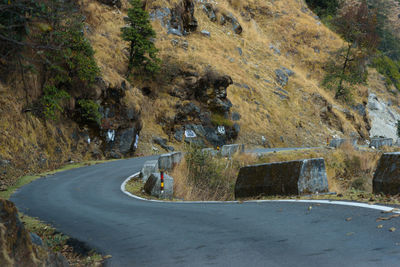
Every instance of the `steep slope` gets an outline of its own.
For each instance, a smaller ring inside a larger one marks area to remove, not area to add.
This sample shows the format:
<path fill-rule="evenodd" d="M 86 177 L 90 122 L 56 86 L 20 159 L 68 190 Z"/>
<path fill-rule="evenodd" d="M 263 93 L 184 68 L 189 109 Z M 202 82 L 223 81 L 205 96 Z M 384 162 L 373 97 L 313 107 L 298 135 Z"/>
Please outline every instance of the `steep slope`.
<path fill-rule="evenodd" d="M 265 136 L 269 146 L 284 146 L 319 145 L 325 143 L 327 138 L 332 135 L 354 135 L 364 138 L 368 137 L 368 120 L 348 107 L 334 101 L 332 92 L 328 92 L 319 85 L 324 73 L 322 67 L 333 51 L 339 48 L 343 42 L 338 36 L 325 27 L 307 7 L 304 1 L 228 1 L 210 2 L 204 6 L 204 1 L 146 1 L 146 8 L 150 13 L 157 36 L 156 44 L 164 62 L 161 76 L 151 82 L 136 80 L 132 82 L 134 88 L 128 92 L 127 100 L 141 107 L 143 126 L 139 151 L 143 153 L 149 153 L 149 145 L 155 136 L 165 137 L 177 147 L 183 145 L 173 137 L 190 124 L 205 124 L 200 120 L 187 118 L 182 122 L 176 119 L 176 115 L 189 100 L 202 109 L 210 107 L 200 98 L 184 98 L 178 92 L 188 88 L 211 70 L 221 75 L 231 76 L 233 83 L 227 88 L 227 97 L 233 104 L 229 112 L 235 120 L 239 118 L 240 132 L 236 142 L 258 145 L 263 143 L 261 136 Z M 121 41 L 119 29 L 125 25 L 123 18 L 129 6 L 126 1 L 122 1 L 121 9 L 105 5 L 93 0 L 81 0 L 80 4 L 89 24 L 88 36 L 96 51 L 96 57 L 106 79 L 112 83 L 125 76 L 127 58 L 126 53 L 126 44 Z M 230 125 L 236 122 L 231 120 L 226 113 L 221 118 L 211 113 L 212 126 Z M 186 34 L 174 31 L 188 21 L 184 18 L 194 19 L 198 26 Z M 355 92 L 355 104 L 366 102 L 366 88 L 360 88 L 360 92 Z M 236 31 L 236 21 L 243 31 Z M 193 3 L 193 17 L 191 18 L 190 9 Z"/>

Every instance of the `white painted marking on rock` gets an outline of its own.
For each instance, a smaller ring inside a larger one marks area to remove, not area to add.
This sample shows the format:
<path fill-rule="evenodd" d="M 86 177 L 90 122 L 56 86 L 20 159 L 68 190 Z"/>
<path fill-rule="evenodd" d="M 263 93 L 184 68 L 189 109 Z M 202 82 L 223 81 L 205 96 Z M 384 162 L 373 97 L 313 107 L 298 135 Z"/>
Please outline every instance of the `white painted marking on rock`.
<path fill-rule="evenodd" d="M 125 190 L 126 184 L 133 178 L 139 176 L 140 172 L 137 172 L 126 179 L 121 185 L 121 191 L 125 194 L 129 196 L 138 200 L 150 202 L 163 203 L 186 204 L 228 204 L 251 203 L 262 203 L 275 202 L 298 203 L 326 204 L 337 205 L 355 207 L 372 209 L 387 212 L 391 211 L 394 213 L 400 213 L 400 211 L 395 211 L 395 208 L 393 207 L 378 205 L 374 205 L 365 203 L 351 202 L 346 201 L 324 200 L 296 200 L 292 199 L 280 200 L 254 200 L 239 202 L 241 201 L 179 201 L 179 202 L 156 200 L 146 199 L 135 195 Z"/>

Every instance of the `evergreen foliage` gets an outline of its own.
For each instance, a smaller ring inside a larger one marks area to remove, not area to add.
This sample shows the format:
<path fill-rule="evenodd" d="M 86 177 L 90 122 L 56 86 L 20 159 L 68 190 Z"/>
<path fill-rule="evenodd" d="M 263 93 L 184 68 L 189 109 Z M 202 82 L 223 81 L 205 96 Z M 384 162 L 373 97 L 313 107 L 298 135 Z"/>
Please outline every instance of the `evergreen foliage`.
<path fill-rule="evenodd" d="M 62 112 L 63 110 L 62 105 L 62 101 L 70 97 L 70 96 L 66 91 L 62 90 L 60 90 L 54 86 L 48 85 L 44 87 L 43 94 L 42 98 L 40 99 L 40 103 L 42 107 L 42 112 L 45 117 L 53 120 L 57 119 L 57 112 Z"/>
<path fill-rule="evenodd" d="M 90 89 L 100 71 L 94 59 L 94 52 L 88 40 L 84 38 L 83 23 L 84 19 L 73 2 L 56 0 L 21 0 L 17 1 L 5 0 L 0 0 L 0 59 L 0 67 L 7 71 L 20 68 L 23 80 L 25 72 L 40 70 L 43 80 L 42 97 L 38 102 L 36 114 L 40 114 L 49 119 L 54 119 L 63 106 L 62 101 L 70 96 L 68 92 L 81 88 L 81 94 L 85 96 L 85 91 Z"/>
<path fill-rule="evenodd" d="M 85 99 L 81 99 L 77 101 L 80 108 L 80 117 L 87 122 L 100 124 L 101 115 L 99 111 L 100 105 L 99 105 L 95 102 L 93 100 Z"/>
<path fill-rule="evenodd" d="M 388 57 L 383 55 L 380 55 L 374 59 L 373 62 L 373 66 L 376 68 L 378 72 L 385 76 L 387 85 L 389 86 L 394 85 L 399 91 L 400 89 L 400 62 L 396 61 L 393 60 Z"/>
<path fill-rule="evenodd" d="M 338 9 L 340 5 L 340 0 L 306 0 L 307 5 L 320 17 L 335 16 Z"/>
<path fill-rule="evenodd" d="M 129 26 L 121 28 L 123 40 L 128 41 L 130 45 L 129 48 L 129 53 L 128 76 L 132 71 L 134 69 L 140 73 L 149 74 L 154 74 L 160 69 L 160 60 L 157 56 L 157 50 L 154 44 L 154 39 L 156 34 L 151 25 L 149 18 L 149 14 L 143 9 L 143 5 L 141 0 L 130 0 L 129 2 L 132 6 L 128 11 L 128 18 Z"/>

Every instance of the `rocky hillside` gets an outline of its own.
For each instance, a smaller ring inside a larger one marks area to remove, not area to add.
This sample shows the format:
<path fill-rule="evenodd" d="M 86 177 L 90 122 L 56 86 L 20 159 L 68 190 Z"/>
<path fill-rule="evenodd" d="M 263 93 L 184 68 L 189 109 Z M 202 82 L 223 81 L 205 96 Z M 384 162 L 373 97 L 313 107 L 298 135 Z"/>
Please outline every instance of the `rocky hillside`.
<path fill-rule="evenodd" d="M 342 45 L 343 41 L 321 23 L 318 17 L 309 10 L 303 1 L 190 1 L 158 1 L 146 1 L 146 6 L 157 32 L 156 44 L 163 62 L 162 74 L 153 81 L 133 81 L 132 89 L 127 92 L 126 100 L 140 107 L 143 125 L 139 150 L 142 154 L 151 152 L 148 144 L 154 142 L 179 148 L 183 145 L 182 134 L 184 129 L 193 129 L 197 134 L 199 140 L 189 140 L 206 145 L 214 145 L 234 141 L 261 146 L 264 135 L 268 146 L 289 146 L 320 145 L 326 142 L 326 138 L 332 135 L 355 135 L 361 138 L 368 138 L 368 119 L 356 112 L 367 99 L 366 88 L 362 88 L 356 93 L 354 109 L 333 101 L 333 93 L 321 88 L 320 83 L 324 72 L 322 67 L 332 52 Z M 126 72 L 127 51 L 125 42 L 121 42 L 119 29 L 125 25 L 124 20 L 128 6 L 126 1 L 109 1 L 81 0 L 80 5 L 87 18 L 88 30 L 87 35 L 96 51 L 95 57 L 101 67 L 104 79 L 111 84 L 118 84 Z M 217 126 L 226 126 L 226 136 L 217 131 Z"/>
<path fill-rule="evenodd" d="M 80 87 L 70 88 L 70 99 L 64 104 L 65 114 L 58 120 L 44 120 L 35 115 L 29 107 L 29 103 L 35 102 L 43 94 L 41 73 L 6 72 L 1 75 L 0 90 L 0 172 L 3 188 L 22 174 L 56 167 L 67 162 L 96 158 L 109 158 L 156 153 L 183 148 L 186 143 L 195 143 L 202 146 L 217 146 L 231 142 L 278 147 L 323 145 L 332 135 L 357 137 L 361 140 L 369 139 L 371 126 L 367 107 L 369 86 L 359 86 L 353 93 L 353 102 L 347 104 L 334 100 L 334 91 L 329 91 L 321 86 L 326 61 L 331 58 L 333 53 L 344 44 L 343 40 L 327 28 L 302 0 L 249 0 L 245 1 L 231 0 L 209 1 L 185 0 L 144 0 L 144 7 L 149 12 L 153 27 L 157 34 L 156 43 L 162 63 L 160 73 L 152 80 L 136 77 L 127 80 L 128 44 L 121 39 L 121 28 L 126 26 L 126 16 L 129 5 L 127 0 L 76 0 L 80 13 L 84 15 L 84 36 L 90 41 L 100 73 L 90 90 L 83 92 Z M 84 96 L 99 105 L 99 125 L 84 124 L 74 117 L 80 101 Z M 185 139 L 184 130 L 193 130 L 198 137 Z M 380 77 L 376 74 L 370 83 L 379 82 Z"/>

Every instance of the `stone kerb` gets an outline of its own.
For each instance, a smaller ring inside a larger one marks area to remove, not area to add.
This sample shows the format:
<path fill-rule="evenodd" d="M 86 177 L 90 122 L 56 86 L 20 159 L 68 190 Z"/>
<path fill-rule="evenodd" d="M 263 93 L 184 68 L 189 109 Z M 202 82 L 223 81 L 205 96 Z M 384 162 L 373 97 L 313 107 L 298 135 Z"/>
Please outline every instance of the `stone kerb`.
<path fill-rule="evenodd" d="M 316 159 L 312 159 L 256 165 L 249 166 L 241 168 L 235 186 L 235 198 L 254 197 L 264 195 L 296 195 L 308 193 L 327 192 L 328 190 L 328 185 L 324 158 L 320 158 Z"/>
<path fill-rule="evenodd" d="M 153 160 L 149 161 L 146 161 L 141 171 L 141 177 L 143 182 L 145 183 L 151 174 L 151 173 L 155 173 L 159 171 L 158 166 L 158 160 Z"/>
<path fill-rule="evenodd" d="M 373 147 L 377 149 L 378 149 L 384 146 L 389 146 L 389 147 L 393 146 L 393 139 L 391 138 L 372 138 L 370 143 L 369 147 Z"/>
<path fill-rule="evenodd" d="M 332 139 L 329 144 L 329 147 L 339 148 L 342 145 L 347 142 L 351 143 L 354 147 L 356 146 L 357 142 L 357 140 L 355 139 L 350 139 L 339 138 L 335 139 Z"/>
<path fill-rule="evenodd" d="M 400 194 L 400 152 L 393 153 L 386 153 L 382 155 L 380 159 L 376 170 L 373 179 L 373 193 L 377 194 L 382 193 L 392 195 Z"/>
<path fill-rule="evenodd" d="M 164 190 L 165 191 L 161 192 L 161 177 L 160 173 L 152 173 L 147 180 L 144 186 L 144 189 L 146 193 L 152 196 L 159 198 L 168 199 L 172 199 L 173 195 L 174 179 L 166 174 L 164 174 Z"/>

